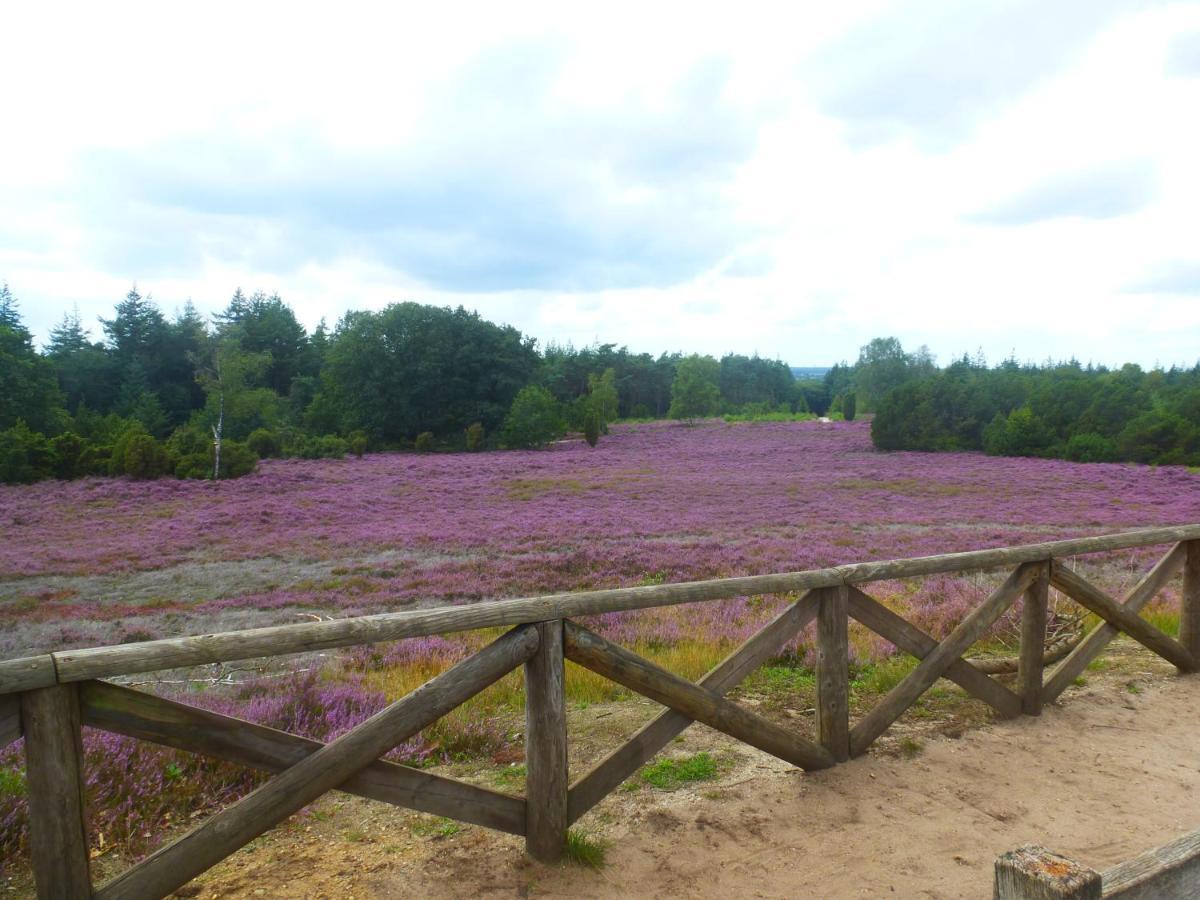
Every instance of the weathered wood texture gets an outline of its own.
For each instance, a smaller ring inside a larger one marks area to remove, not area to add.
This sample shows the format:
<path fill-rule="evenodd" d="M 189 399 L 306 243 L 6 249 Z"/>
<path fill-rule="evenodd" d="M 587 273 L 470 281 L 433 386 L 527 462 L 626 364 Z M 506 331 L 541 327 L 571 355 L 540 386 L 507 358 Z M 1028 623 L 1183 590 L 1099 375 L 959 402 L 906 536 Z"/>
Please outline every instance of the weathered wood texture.
<path fill-rule="evenodd" d="M 1008 852 L 996 859 L 994 873 L 994 900 L 1101 900 L 1101 878 L 1100 874 L 1065 857 L 1053 853 L 1042 847 L 1030 845 Z"/>
<path fill-rule="evenodd" d="M 848 605 L 850 614 L 862 624 L 891 642 L 899 649 L 922 660 L 939 647 L 936 640 L 852 585 L 848 590 Z M 964 660 L 955 659 L 941 676 L 957 684 L 973 696 L 989 704 L 1003 717 L 1010 718 L 1020 715 L 1022 706 L 1020 697 Z"/>
<path fill-rule="evenodd" d="M 847 588 L 843 586 L 820 590 L 820 604 L 817 620 L 817 652 L 816 677 L 817 699 L 817 730 L 820 744 L 839 762 L 849 759 L 849 685 L 848 662 L 848 607 Z"/>
<path fill-rule="evenodd" d="M 0 693 L 13 693 L 26 690 L 51 686 L 58 683 L 52 654 L 35 656 L 0 661 Z"/>
<path fill-rule="evenodd" d="M 667 671 L 571 622 L 565 622 L 565 649 L 567 658 L 634 691 L 672 708 L 695 720 L 805 769 L 825 768 L 834 764 L 834 759 L 825 749 L 746 710 L 710 691 Z"/>
<path fill-rule="evenodd" d="M 18 695 L 0 695 L 0 750 L 21 737 L 20 703 Z"/>
<path fill-rule="evenodd" d="M 1185 556 L 1179 635 L 1180 642 L 1195 658 L 1200 659 L 1200 540 L 1191 540 L 1183 544 Z"/>
<path fill-rule="evenodd" d="M 526 850 L 532 857 L 544 862 L 556 862 L 564 852 L 568 823 L 568 795 L 567 742 L 563 644 L 563 621 L 556 620 L 536 625 L 540 638 L 539 650 L 525 663 L 526 707 Z"/>
<path fill-rule="evenodd" d="M 857 756 L 864 752 L 871 744 L 960 658 L 1015 601 L 1017 597 L 1029 587 L 1037 577 L 1038 564 L 1026 563 L 1017 568 L 995 592 L 979 607 L 970 614 L 895 687 L 851 729 L 851 755 Z"/>
<path fill-rule="evenodd" d="M 1049 580 L 1049 563 L 1039 564 L 1037 578 L 1025 592 L 1023 599 L 1018 667 L 1018 691 L 1022 699 L 1022 711 L 1027 715 L 1036 716 L 1042 714 L 1043 666 L 1046 633 Z"/>
<path fill-rule="evenodd" d="M 79 685 L 81 716 L 86 725 L 275 774 L 289 768 L 325 746 L 317 741 L 104 682 L 84 682 Z M 520 835 L 525 833 L 525 805 L 524 800 L 401 765 L 377 760 L 338 785 L 337 789 L 351 794 Z"/>
<path fill-rule="evenodd" d="M 1194 831 L 1172 842 L 1117 865 L 1102 873 L 1103 897 L 1124 900 L 1192 900 L 1200 896 L 1200 831 Z"/>
<path fill-rule="evenodd" d="M 60 652 L 52 654 L 58 682 L 80 681 L 149 671 L 311 651 L 411 637 L 717 599 L 749 595 L 788 593 L 816 588 L 950 572 L 995 568 L 1051 558 L 1200 539 L 1200 524 L 1176 527 L 1145 529 L 1110 535 L 909 559 L 861 563 L 811 571 L 553 595 L 307 623 Z M 28 671 L 9 672 L 0 667 L 0 694 L 30 687 Z"/>
<path fill-rule="evenodd" d="M 1048 704 L 1058 697 L 1087 667 L 1121 631 L 1107 622 L 1102 622 L 1057 666 L 1047 679 L 1043 691 L 1043 701 Z M 1123 603 L 1124 608 L 1132 614 L 1137 614 L 1175 574 L 1183 563 L 1186 551 L 1184 544 L 1177 544 L 1128 592 Z"/>
<path fill-rule="evenodd" d="M 1071 570 L 1055 562 L 1052 568 L 1051 579 L 1055 587 L 1141 644 L 1175 665 L 1183 672 L 1192 672 L 1196 670 L 1196 660 L 1181 644 L 1119 604 L 1102 591 Z"/>
<path fill-rule="evenodd" d="M 668 709 L 642 728 L 628 741 L 613 751 L 571 787 L 569 794 L 569 820 L 572 824 L 647 762 L 695 720 L 675 710 Z M 816 591 L 804 594 L 706 674 L 699 682 L 699 686 L 721 696 L 737 685 L 762 664 L 778 654 L 787 643 L 815 618 L 819 599 Z"/>
<path fill-rule="evenodd" d="M 159 850 L 100 889 L 95 896 L 103 898 L 137 898 L 165 896 L 301 808 L 337 786 L 393 748 L 491 684 L 529 658 L 539 645 L 537 630 L 529 625 L 511 631 L 468 659 L 462 661 L 345 734 L 305 758 L 172 843 Z"/>
<path fill-rule="evenodd" d="M 21 713 L 25 736 L 25 752 L 30 831 L 30 858 L 39 898 L 86 898 L 92 895 L 86 828 L 81 727 L 76 687 L 70 685 L 35 689 L 21 694 Z"/>

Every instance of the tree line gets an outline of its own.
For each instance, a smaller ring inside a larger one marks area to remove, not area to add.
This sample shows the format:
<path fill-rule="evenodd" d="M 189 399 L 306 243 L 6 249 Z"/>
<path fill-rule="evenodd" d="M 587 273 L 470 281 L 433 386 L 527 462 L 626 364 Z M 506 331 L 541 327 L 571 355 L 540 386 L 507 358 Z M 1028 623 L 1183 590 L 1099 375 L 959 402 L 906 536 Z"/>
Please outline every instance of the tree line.
<path fill-rule="evenodd" d="M 466 310 L 399 302 L 379 311 L 349 311 L 329 330 L 323 321 L 310 334 L 280 296 L 236 291 L 222 312 L 205 319 L 190 302 L 168 317 L 153 299 L 132 288 L 95 335 L 76 312 L 65 314 L 44 348 L 36 348 L 10 288 L 0 287 L 0 481 L 21 482 L 96 474 L 228 478 L 251 472 L 259 459 L 273 456 L 336 457 L 369 449 L 464 450 L 538 446 L 578 430 L 594 445 L 617 418 L 784 417 L 826 412 L 831 404 L 824 382 L 797 382 L 784 362 L 732 354 L 722 357 L 637 354 L 611 343 L 582 348 L 551 344 L 540 350 L 534 339 Z"/>
<path fill-rule="evenodd" d="M 964 356 L 939 369 L 925 350 L 909 355 L 893 337 L 870 342 L 855 365 L 834 367 L 831 380 L 855 387 L 874 416 L 871 425 L 873 442 L 879 449 L 936 451 L 981 450 L 993 455 L 1057 458 L 1085 462 L 1119 462 L 1200 465 L 1200 367 L 1145 370 L 1131 363 L 1114 369 L 1072 361 L 1022 364 L 1010 358 L 992 367 L 980 356 Z"/>

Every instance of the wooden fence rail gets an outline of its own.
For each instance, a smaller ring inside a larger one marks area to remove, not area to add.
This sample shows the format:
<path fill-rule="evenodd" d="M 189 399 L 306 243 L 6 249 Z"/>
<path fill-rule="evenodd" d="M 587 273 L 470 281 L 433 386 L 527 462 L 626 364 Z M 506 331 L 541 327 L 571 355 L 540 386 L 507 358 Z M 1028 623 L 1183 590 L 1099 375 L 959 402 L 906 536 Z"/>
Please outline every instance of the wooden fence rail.
<path fill-rule="evenodd" d="M 24 736 L 29 793 L 31 859 L 40 897 L 152 898 L 165 896 L 328 791 L 338 790 L 523 836 L 530 855 L 549 862 L 562 856 L 568 828 L 695 720 L 805 769 L 822 769 L 861 754 L 940 678 L 949 679 L 1005 717 L 1040 714 L 1118 633 L 1124 633 L 1187 673 L 1200 668 L 1200 524 L 998 549 L 841 566 L 813 571 L 542 597 L 60 652 L 0 663 L 0 748 Z M 513 626 L 507 634 L 327 744 L 99 680 L 134 673 L 498 626 Z M 273 773 L 268 782 L 102 886 L 92 885 L 84 810 L 81 727 L 97 728 Z M 385 761 L 386 753 L 522 665 L 526 682 L 526 798 L 516 797 Z M 572 619 L 600 613 L 779 592 L 792 598 L 783 611 L 695 684 L 603 638 Z M 568 779 L 564 671 L 568 659 L 663 705 L 667 709 L 573 783 Z M 723 696 L 816 620 L 816 734 L 804 736 L 750 712 Z M 861 586 L 871 582 L 1004 567 L 1012 569 L 1002 584 L 940 643 L 867 594 Z M 848 623 L 851 618 L 919 660 L 910 673 L 856 722 L 849 721 Z M 1174 544 L 1121 602 L 1111 598 L 1062 562 L 1079 554 Z M 970 663 L 963 655 L 1022 597 L 1021 642 L 1014 690 Z M 1047 677 L 1044 673 L 1048 590 L 1052 586 L 1102 621 Z M 1172 639 L 1137 614 L 1181 569 L 1183 573 L 1180 636 Z"/>

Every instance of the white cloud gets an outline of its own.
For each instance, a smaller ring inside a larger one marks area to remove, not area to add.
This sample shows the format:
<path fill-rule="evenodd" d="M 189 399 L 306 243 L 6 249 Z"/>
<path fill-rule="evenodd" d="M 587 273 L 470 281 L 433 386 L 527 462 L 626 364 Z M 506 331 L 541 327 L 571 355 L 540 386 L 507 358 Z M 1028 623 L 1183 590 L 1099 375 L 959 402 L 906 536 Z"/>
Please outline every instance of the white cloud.
<path fill-rule="evenodd" d="M 1194 220 L 1200 201 L 1200 83 L 1189 67 L 1200 25 L 1200 3 L 1089 3 L 1046 23 L 1044 4 L 881 2 L 710 8 L 690 4 L 437 6 L 214 4 L 199 12 L 161 4 L 81 5 L 73 11 L 26 3 L 5 12 L 6 51 L 0 62 L 0 110 L 8 136 L 0 149 L 0 268 L 39 336 L 76 302 L 87 319 L 108 312 L 134 280 L 169 310 L 190 297 L 205 311 L 221 308 L 234 288 L 277 290 L 308 323 L 402 299 L 466 305 L 548 341 L 613 341 L 641 350 L 756 351 L 801 365 L 851 358 L 872 335 L 897 334 L 908 347 L 927 342 L 942 359 L 982 346 L 990 357 L 1196 362 L 1200 312 Z"/>

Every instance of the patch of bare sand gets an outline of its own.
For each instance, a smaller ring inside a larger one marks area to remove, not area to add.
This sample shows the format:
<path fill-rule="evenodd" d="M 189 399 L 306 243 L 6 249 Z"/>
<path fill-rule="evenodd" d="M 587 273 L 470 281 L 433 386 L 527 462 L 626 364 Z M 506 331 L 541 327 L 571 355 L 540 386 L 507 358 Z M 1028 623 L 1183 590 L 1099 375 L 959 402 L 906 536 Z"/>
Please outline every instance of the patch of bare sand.
<path fill-rule="evenodd" d="M 959 739 L 921 735 L 925 747 L 911 760 L 883 750 L 831 770 L 808 775 L 702 727 L 692 726 L 671 752 L 714 751 L 731 762 L 723 779 L 668 793 L 648 789 L 615 792 L 580 823 L 610 841 L 606 864 L 599 872 L 574 866 L 542 866 L 525 858 L 520 839 L 469 826 L 430 836 L 413 829 L 415 814 L 355 798 L 331 797 L 316 816 L 298 817 L 245 848 L 179 893 L 195 897 L 379 898 L 386 897 L 738 897 L 843 898 L 855 897 L 990 898 L 994 857 L 1024 843 L 1040 843 L 1101 870 L 1200 825 L 1200 676 L 1177 678 L 1162 661 L 1139 654 L 1111 672 L 1090 673 L 1087 687 L 1073 688 L 1039 719 L 1026 718 L 970 729 Z M 919 733 L 901 721 L 899 734 Z"/>
<path fill-rule="evenodd" d="M 724 791 L 725 796 L 643 810 L 610 832 L 612 843 L 603 871 L 537 866 L 522 858 L 518 843 L 476 831 L 419 863 L 367 879 L 366 896 L 799 897 L 827 898 L 891 896 L 941 898 L 990 897 L 994 857 L 1023 843 L 1038 842 L 1100 870 L 1200 825 L 1200 678 L 1164 678 L 1135 695 L 1119 683 L 1071 692 L 1069 705 L 1048 707 L 1041 718 L 996 723 L 957 739 L 933 739 L 916 759 L 866 757 L 828 771 L 806 775 L 769 771 Z"/>

